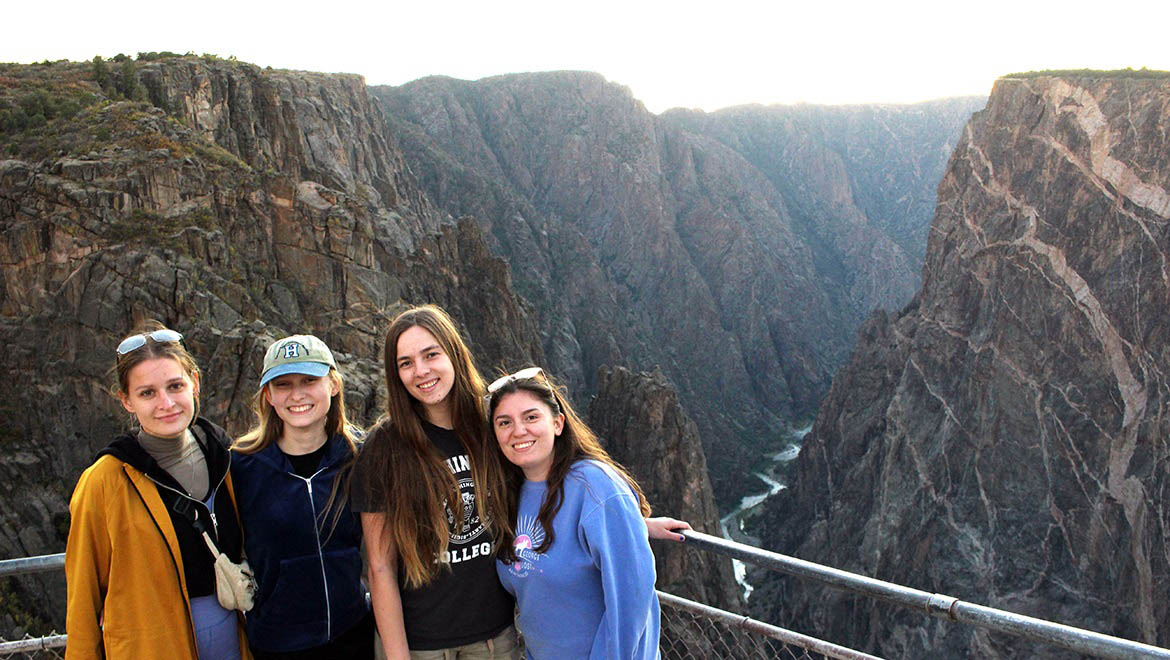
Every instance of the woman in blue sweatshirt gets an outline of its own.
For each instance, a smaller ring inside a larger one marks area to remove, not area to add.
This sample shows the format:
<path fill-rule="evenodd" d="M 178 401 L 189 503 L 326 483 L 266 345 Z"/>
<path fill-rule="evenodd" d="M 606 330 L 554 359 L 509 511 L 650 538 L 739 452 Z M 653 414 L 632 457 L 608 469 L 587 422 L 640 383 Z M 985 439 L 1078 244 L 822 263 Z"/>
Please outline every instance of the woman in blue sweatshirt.
<path fill-rule="evenodd" d="M 345 414 L 342 380 L 329 347 L 315 336 L 299 334 L 276 341 L 266 351 L 260 387 L 252 402 L 259 422 L 235 443 L 232 469 L 244 532 L 246 553 L 258 581 L 255 605 L 246 619 L 249 644 L 256 659 L 374 658 L 374 625 L 361 576 L 361 525 L 347 498 L 347 480 L 357 454 L 357 437 Z"/>
<path fill-rule="evenodd" d="M 634 479 L 608 456 L 591 430 L 578 418 L 565 397 L 539 368 L 529 368 L 501 378 L 489 386 L 489 416 L 511 482 L 503 497 L 493 498 L 491 514 L 499 525 L 497 572 L 504 587 L 517 598 L 517 622 L 530 658 L 596 658 L 657 659 L 660 610 L 654 586 L 655 568 L 644 519 L 650 508 Z"/>

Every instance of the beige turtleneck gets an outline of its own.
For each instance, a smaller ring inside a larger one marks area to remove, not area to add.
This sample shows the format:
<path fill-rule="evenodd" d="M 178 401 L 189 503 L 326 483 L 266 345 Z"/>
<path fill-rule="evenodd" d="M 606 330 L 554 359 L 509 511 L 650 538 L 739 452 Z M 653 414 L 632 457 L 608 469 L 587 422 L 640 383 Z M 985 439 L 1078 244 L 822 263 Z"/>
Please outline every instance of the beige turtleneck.
<path fill-rule="evenodd" d="M 163 469 L 173 477 L 192 497 L 201 501 L 207 497 L 209 486 L 209 478 L 206 461 L 203 453 L 189 428 L 181 438 L 159 438 L 139 429 L 138 441 Z"/>

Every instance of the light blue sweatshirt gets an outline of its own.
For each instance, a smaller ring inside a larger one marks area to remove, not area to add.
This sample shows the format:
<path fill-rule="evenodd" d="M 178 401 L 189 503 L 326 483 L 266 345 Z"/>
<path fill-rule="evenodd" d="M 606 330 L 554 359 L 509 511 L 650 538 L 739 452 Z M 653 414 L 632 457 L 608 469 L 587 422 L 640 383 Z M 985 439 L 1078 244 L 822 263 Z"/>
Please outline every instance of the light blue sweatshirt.
<path fill-rule="evenodd" d="M 545 482 L 526 481 L 521 488 L 515 544 L 520 561 L 509 564 L 497 562 L 497 571 L 504 587 L 516 597 L 518 609 L 517 625 L 524 636 L 529 658 L 539 660 L 559 658 L 624 659 L 658 659 L 660 609 L 654 586 L 656 573 L 645 524 L 634 493 L 620 476 L 607 465 L 588 459 L 573 464 L 564 482 L 564 502 L 553 521 L 555 540 L 548 552 L 536 553 L 531 549 L 541 543 L 545 533 L 535 518 L 547 491 Z"/>

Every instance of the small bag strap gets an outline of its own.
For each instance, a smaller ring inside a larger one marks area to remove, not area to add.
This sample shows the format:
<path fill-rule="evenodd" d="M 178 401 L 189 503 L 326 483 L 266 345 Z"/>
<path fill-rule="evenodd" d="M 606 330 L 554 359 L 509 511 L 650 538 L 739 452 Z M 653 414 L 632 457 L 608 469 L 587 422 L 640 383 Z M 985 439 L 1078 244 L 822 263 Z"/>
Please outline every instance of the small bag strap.
<path fill-rule="evenodd" d="M 207 532 L 203 530 L 202 535 L 213 557 L 218 560 L 218 559 L 221 554 L 217 547 L 212 540 Z"/>

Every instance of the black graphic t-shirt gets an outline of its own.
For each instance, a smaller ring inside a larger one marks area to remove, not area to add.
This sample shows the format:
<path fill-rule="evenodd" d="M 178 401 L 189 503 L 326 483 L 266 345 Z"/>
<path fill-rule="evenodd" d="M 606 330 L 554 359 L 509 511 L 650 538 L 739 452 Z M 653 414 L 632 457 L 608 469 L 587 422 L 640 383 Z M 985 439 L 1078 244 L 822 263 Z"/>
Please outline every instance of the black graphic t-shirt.
<path fill-rule="evenodd" d="M 399 582 L 407 640 L 412 650 L 435 650 L 460 646 L 492 638 L 513 623 L 514 599 L 502 587 L 496 574 L 493 538 L 476 513 L 474 488 L 469 458 L 454 431 L 441 428 L 423 421 L 425 434 L 443 456 L 459 484 L 461 502 L 445 503 L 451 528 L 447 556 L 441 559 L 451 570 L 441 569 L 430 583 L 416 589 L 407 588 L 400 562 Z M 354 510 L 360 512 L 383 512 L 384 505 L 379 498 L 370 496 L 368 468 L 359 456 L 351 496 Z M 372 433 L 368 442 L 391 440 L 384 436 L 377 440 Z"/>

